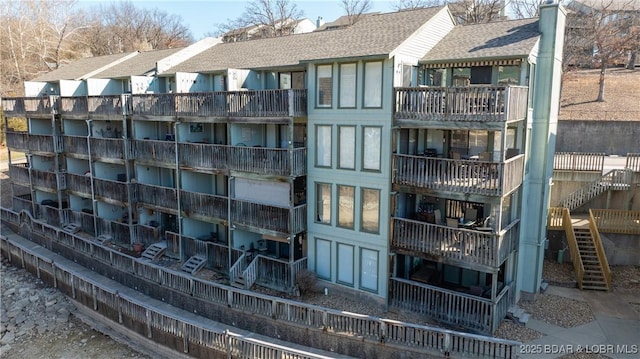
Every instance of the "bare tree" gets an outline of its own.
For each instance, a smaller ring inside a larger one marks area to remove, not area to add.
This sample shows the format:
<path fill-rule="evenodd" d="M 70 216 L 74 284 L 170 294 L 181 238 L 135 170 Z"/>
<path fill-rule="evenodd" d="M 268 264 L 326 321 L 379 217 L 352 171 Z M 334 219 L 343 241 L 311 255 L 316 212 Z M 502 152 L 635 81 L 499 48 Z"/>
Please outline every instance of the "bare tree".
<path fill-rule="evenodd" d="M 510 8 L 515 18 L 528 18 L 537 17 L 539 14 L 539 9 L 540 5 L 545 3 L 547 0 L 510 0 Z"/>
<path fill-rule="evenodd" d="M 251 38 L 264 38 L 291 35 L 295 29 L 296 21 L 304 16 L 303 11 L 299 9 L 295 3 L 289 0 L 256 0 L 248 4 L 242 16 L 233 20 L 229 20 L 224 24 L 218 25 L 217 35 L 223 36 L 223 41 L 227 42 L 231 42 L 247 40 Z"/>
<path fill-rule="evenodd" d="M 460 0 L 458 1 L 449 1 L 448 3 L 451 10 L 458 23 L 465 24 L 470 24 L 485 23 L 505 19 L 505 1 L 501 0 Z"/>
<path fill-rule="evenodd" d="M 440 5 L 444 2 L 441 0 L 396 0 L 392 6 L 395 10 L 399 11 L 404 10 L 410 10 Z"/>
<path fill-rule="evenodd" d="M 42 73 L 56 68 L 60 65 L 82 55 L 77 46 L 81 32 L 85 26 L 82 15 L 75 9 L 75 1 L 34 0 L 12 1 L 4 1 L 0 9 L 0 21 L 3 25 L 3 30 L 0 34 L 0 82 L 2 93 L 15 94 L 21 94 L 23 90 L 22 83 Z"/>
<path fill-rule="evenodd" d="M 342 0 L 341 4 L 348 18 L 349 26 L 355 24 L 361 17 L 364 13 L 365 14 L 372 9 L 372 4 L 370 0 Z"/>
<path fill-rule="evenodd" d="M 638 9 L 633 7 L 635 2 L 629 0 L 624 2 L 611 0 L 593 1 L 594 7 L 583 6 L 572 8 L 573 12 L 569 13 L 566 40 L 567 44 L 565 48 L 566 56 L 569 61 L 567 65 L 584 63 L 590 61 L 593 66 L 600 69 L 599 86 L 598 96 L 596 101 L 600 102 L 604 101 L 605 81 L 607 68 L 615 63 L 625 64 L 628 54 L 637 50 L 640 46 L 640 29 L 633 24 L 638 20 Z"/>
<path fill-rule="evenodd" d="M 118 53 L 137 50 L 141 51 L 171 48 L 186 46 L 193 41 L 188 27 L 184 25 L 180 16 L 166 13 L 157 9 L 145 9 L 137 8 L 129 1 L 103 5 L 93 12 L 93 16 L 90 19 L 90 27 L 84 33 L 84 42 L 94 56 Z"/>

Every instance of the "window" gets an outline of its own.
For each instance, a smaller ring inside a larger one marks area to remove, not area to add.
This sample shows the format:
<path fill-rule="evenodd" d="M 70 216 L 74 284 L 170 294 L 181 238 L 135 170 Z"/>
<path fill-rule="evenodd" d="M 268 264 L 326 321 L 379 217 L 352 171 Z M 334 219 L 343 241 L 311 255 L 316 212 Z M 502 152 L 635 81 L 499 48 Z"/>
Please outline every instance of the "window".
<path fill-rule="evenodd" d="M 364 96 L 363 107 L 368 108 L 378 108 L 382 107 L 382 62 L 367 62 L 364 68 L 365 72 L 364 77 Z"/>
<path fill-rule="evenodd" d="M 356 63 L 353 64 L 341 64 L 340 67 L 339 102 L 339 108 L 356 108 Z"/>
<path fill-rule="evenodd" d="M 331 148 L 332 144 L 331 137 L 331 126 L 326 126 L 322 125 L 316 127 L 316 166 L 321 167 L 331 167 Z"/>
<path fill-rule="evenodd" d="M 378 292 L 378 251 L 371 250 L 367 249 L 361 249 L 361 263 L 360 270 L 361 268 L 360 279 L 360 285 L 362 289 L 369 290 L 374 292 Z"/>
<path fill-rule="evenodd" d="M 361 191 L 362 212 L 361 210 L 362 215 L 361 230 L 365 232 L 375 233 L 379 233 L 379 213 L 380 195 L 380 191 L 376 189 L 369 189 L 363 188 Z"/>
<path fill-rule="evenodd" d="M 346 169 L 355 169 L 355 131 L 356 131 L 354 126 L 339 126 L 339 155 L 338 164 L 339 168 Z"/>
<path fill-rule="evenodd" d="M 351 186 L 344 186 L 338 185 L 338 226 L 345 228 L 353 229 L 354 225 L 354 210 L 355 192 L 355 188 Z"/>
<path fill-rule="evenodd" d="M 381 168 L 381 127 L 363 127 L 363 170 L 375 171 L 379 171 Z"/>
<path fill-rule="evenodd" d="M 317 67 L 317 86 L 316 90 L 317 94 L 317 107 L 332 107 L 332 65 L 322 65 Z"/>
<path fill-rule="evenodd" d="M 317 276 L 322 279 L 331 280 L 331 242 L 327 240 L 320 239 L 316 239 L 315 264 L 315 271 Z"/>
<path fill-rule="evenodd" d="M 351 287 L 354 283 L 354 273 L 353 268 L 354 254 L 354 250 L 353 246 L 337 243 L 337 250 L 338 261 L 337 270 L 337 282 L 344 284 L 351 285 Z"/>
<path fill-rule="evenodd" d="M 511 85 L 519 85 L 520 81 L 519 82 L 520 76 L 520 66 L 498 66 L 498 86 Z"/>
<path fill-rule="evenodd" d="M 316 208 L 316 222 L 324 224 L 331 224 L 331 184 L 323 183 L 316 183 L 316 199 L 317 203 Z"/>

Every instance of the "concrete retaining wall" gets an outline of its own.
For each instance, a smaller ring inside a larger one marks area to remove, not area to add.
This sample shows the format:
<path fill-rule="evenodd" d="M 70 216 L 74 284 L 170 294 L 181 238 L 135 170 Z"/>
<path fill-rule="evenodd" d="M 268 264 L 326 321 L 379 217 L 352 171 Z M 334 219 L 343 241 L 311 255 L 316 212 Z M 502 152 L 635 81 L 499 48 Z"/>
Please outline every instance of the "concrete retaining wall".
<path fill-rule="evenodd" d="M 572 152 L 595 153 L 602 152 L 608 155 L 625 155 L 628 153 L 636 153 L 640 152 L 640 121 L 612 121 L 560 120 L 558 123 L 555 152 Z"/>

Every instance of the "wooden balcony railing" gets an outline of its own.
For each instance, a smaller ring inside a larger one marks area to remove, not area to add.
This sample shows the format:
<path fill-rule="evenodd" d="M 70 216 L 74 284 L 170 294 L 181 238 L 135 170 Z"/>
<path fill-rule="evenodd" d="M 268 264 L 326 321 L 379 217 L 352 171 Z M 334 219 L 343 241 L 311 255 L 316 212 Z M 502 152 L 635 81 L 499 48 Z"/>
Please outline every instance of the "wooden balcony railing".
<path fill-rule="evenodd" d="M 131 108 L 134 115 L 145 117 L 149 116 L 192 117 L 279 117 L 302 116 L 306 115 L 306 90 L 260 90 L 238 91 L 226 91 L 199 93 L 157 94 L 131 95 Z"/>
<path fill-rule="evenodd" d="M 554 163 L 553 168 L 554 170 L 575 171 L 593 171 L 603 173 L 605 153 L 587 153 L 565 152 L 557 152 L 554 156 Z"/>
<path fill-rule="evenodd" d="M 36 152 L 55 153 L 54 136 L 48 135 L 30 134 L 26 132 L 6 131 L 6 138 L 7 146 L 12 149 L 24 152 Z"/>
<path fill-rule="evenodd" d="M 9 167 L 9 175 L 10 179 L 14 182 L 20 183 L 26 186 L 30 186 L 30 181 L 29 168 L 23 165 L 19 165 L 11 164 Z"/>
<path fill-rule="evenodd" d="M 125 183 L 111 180 L 101 179 L 96 178 L 94 182 L 94 192 L 96 198 L 102 198 L 120 202 L 124 205 L 124 204 L 129 202 L 128 195 L 128 185 Z"/>
<path fill-rule="evenodd" d="M 640 211 L 615 210 L 599 209 L 590 209 L 595 223 L 600 233 L 614 233 L 636 235 L 640 235 Z"/>
<path fill-rule="evenodd" d="M 508 306 L 514 304 L 508 302 L 515 297 L 509 293 L 516 289 L 509 285 L 505 286 L 496 297 L 495 303 L 489 299 L 421 283 L 398 278 L 390 278 L 390 304 L 396 307 L 424 314 L 440 322 L 462 327 L 486 334 L 494 332 L 506 315 Z"/>
<path fill-rule="evenodd" d="M 168 165 L 174 165 L 176 160 L 176 146 L 175 142 L 171 141 L 143 140 L 132 140 L 130 148 L 130 158 L 134 158 L 138 161 L 143 161 L 155 163 L 162 163 Z"/>
<path fill-rule="evenodd" d="M 87 97 L 81 96 L 77 97 L 61 97 L 60 100 L 59 113 L 65 117 L 69 117 L 84 118 L 88 117 L 88 101 Z"/>
<path fill-rule="evenodd" d="M 53 172 L 39 170 L 33 169 L 31 171 L 32 184 L 38 187 L 52 189 L 58 189 L 57 173 Z"/>
<path fill-rule="evenodd" d="M 255 264 L 255 282 L 263 286 L 277 290 L 287 292 L 292 290 L 296 283 L 297 273 L 307 267 L 307 259 L 306 257 L 293 262 L 287 260 L 271 258 L 263 255 L 258 255 L 251 264 Z"/>
<path fill-rule="evenodd" d="M 441 190 L 495 196 L 499 196 L 508 193 L 523 183 L 524 155 L 519 155 L 511 158 L 502 163 L 468 160 L 459 160 L 435 158 L 430 157 L 393 154 L 394 166 L 393 184 L 436 190 Z"/>
<path fill-rule="evenodd" d="M 26 116 L 26 111 L 23 97 L 12 97 L 10 98 L 2 98 L 2 105 L 3 113 L 7 116 Z"/>
<path fill-rule="evenodd" d="M 274 232 L 286 237 L 292 234 L 298 233 L 306 229 L 306 205 L 302 205 L 292 208 L 255 203 L 236 199 L 232 199 L 231 206 L 231 220 L 233 224 L 242 225 L 249 227 L 262 229 Z"/>
<path fill-rule="evenodd" d="M 181 209 L 186 217 L 214 218 L 227 221 L 228 217 L 228 198 L 223 196 L 192 192 L 183 190 L 180 191 Z"/>
<path fill-rule="evenodd" d="M 600 232 L 595 220 L 593 212 L 590 208 L 589 213 L 589 228 L 591 233 L 593 237 L 593 243 L 596 250 L 597 256 L 607 288 L 611 288 L 612 275 L 608 261 L 600 235 Z M 640 228 L 640 222 L 639 225 Z"/>
<path fill-rule="evenodd" d="M 130 225 L 126 223 L 105 219 L 106 218 L 96 217 L 96 235 L 109 235 L 113 243 L 127 246 L 131 244 L 131 240 Z"/>
<path fill-rule="evenodd" d="M 135 242 L 143 244 L 145 248 L 152 244 L 157 243 L 160 239 L 160 229 L 159 227 L 140 224 L 136 224 L 134 228 L 134 234 Z"/>
<path fill-rule="evenodd" d="M 179 161 L 180 166 L 197 169 L 218 170 L 227 170 L 227 165 L 228 151 L 225 145 L 206 144 L 184 143 L 178 143 Z"/>
<path fill-rule="evenodd" d="M 640 173 L 640 153 L 627 153 L 626 160 L 625 168 L 630 170 L 636 173 Z"/>
<path fill-rule="evenodd" d="M 34 205 L 35 213 L 35 217 L 46 223 L 50 224 L 50 225 L 59 227 L 61 225 L 60 218 L 60 210 L 58 207 L 54 207 L 35 203 Z"/>
<path fill-rule="evenodd" d="M 512 86 L 503 87 L 487 86 L 476 86 L 472 87 L 439 87 L 395 88 L 395 110 L 394 119 L 399 120 L 440 121 L 505 122 L 520 120 L 526 118 L 527 108 L 527 87 Z"/>
<path fill-rule="evenodd" d="M 54 96 L 44 96 L 40 97 L 24 97 L 2 98 L 2 104 L 3 112 L 8 116 L 31 117 L 47 117 L 53 114 L 57 104 L 58 98 Z"/>
<path fill-rule="evenodd" d="M 165 187 L 138 183 L 136 187 L 136 193 L 138 202 L 142 204 L 146 204 L 174 211 L 177 209 L 177 190 L 174 188 Z"/>
<path fill-rule="evenodd" d="M 77 174 L 68 173 L 66 174 L 67 180 L 66 178 L 67 184 L 67 189 L 85 197 L 91 198 L 92 193 L 91 186 L 91 177 L 89 176 Z"/>
<path fill-rule="evenodd" d="M 226 271 L 229 267 L 229 249 L 227 245 L 216 242 L 205 241 L 183 235 L 181 238 L 182 242 L 182 248 L 185 259 L 196 255 L 207 259 L 206 268 L 222 271 Z"/>
<path fill-rule="evenodd" d="M 297 176 L 306 174 L 306 148 L 287 149 L 256 147 L 232 146 L 229 149 L 229 170 L 278 176 Z"/>
<path fill-rule="evenodd" d="M 114 117 L 121 116 L 124 114 L 123 107 L 122 96 L 118 95 L 112 95 L 108 96 L 90 96 L 87 98 L 88 108 L 88 113 L 93 115 Z"/>
<path fill-rule="evenodd" d="M 513 250 L 517 248 L 518 236 L 518 228 L 515 223 L 500 233 L 490 233 L 472 230 L 450 227 L 407 219 L 393 217 L 393 232 L 391 240 L 392 250 L 409 254 L 416 254 L 426 256 L 436 256 L 466 263 L 473 263 L 486 266 L 499 267 Z"/>
<path fill-rule="evenodd" d="M 80 226 L 81 231 L 91 235 L 95 235 L 95 227 L 94 216 L 91 214 L 83 212 L 74 211 L 70 209 L 66 209 L 64 213 L 65 223 L 74 223 Z"/>
<path fill-rule="evenodd" d="M 31 197 L 32 196 L 29 195 L 25 196 L 14 196 L 12 199 L 12 204 L 13 208 L 16 212 L 20 212 L 24 210 L 32 214 L 33 214 L 33 202 L 31 201 Z"/>
<path fill-rule="evenodd" d="M 90 138 L 90 151 L 92 156 L 95 157 L 107 159 L 124 159 L 124 139 L 102 138 Z"/>
<path fill-rule="evenodd" d="M 88 148 L 87 137 L 81 136 L 73 136 L 65 135 L 63 138 L 63 144 L 65 152 L 72 154 L 88 156 Z"/>

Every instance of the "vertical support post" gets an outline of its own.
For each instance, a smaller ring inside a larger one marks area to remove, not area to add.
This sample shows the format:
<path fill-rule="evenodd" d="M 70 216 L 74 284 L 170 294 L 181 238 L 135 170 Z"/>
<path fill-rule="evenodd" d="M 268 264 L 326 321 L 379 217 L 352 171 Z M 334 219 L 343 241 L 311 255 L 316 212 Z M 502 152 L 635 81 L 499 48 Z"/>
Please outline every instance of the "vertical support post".
<path fill-rule="evenodd" d="M 151 311 L 147 308 L 145 308 L 145 312 L 147 331 L 147 336 L 148 338 L 152 338 L 152 325 L 151 320 L 152 322 Z"/>

